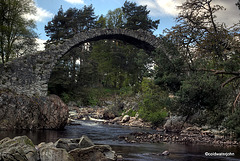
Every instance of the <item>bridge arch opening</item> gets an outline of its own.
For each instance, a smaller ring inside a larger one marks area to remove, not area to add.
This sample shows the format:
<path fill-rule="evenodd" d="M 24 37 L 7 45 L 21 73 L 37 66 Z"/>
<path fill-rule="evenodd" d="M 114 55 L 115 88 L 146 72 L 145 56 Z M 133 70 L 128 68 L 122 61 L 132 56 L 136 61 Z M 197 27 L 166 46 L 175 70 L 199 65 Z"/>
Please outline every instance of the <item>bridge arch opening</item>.
<path fill-rule="evenodd" d="M 144 66 L 148 65 L 151 62 L 150 51 L 139 47 L 118 39 L 114 39 L 110 38 L 106 39 L 105 38 L 93 41 L 82 44 L 82 43 L 77 45 L 59 59 L 52 71 L 48 83 L 48 92 L 52 94 L 56 94 L 63 98 L 68 93 L 78 93 L 83 98 L 87 96 L 83 94 L 89 93 L 87 89 L 85 88 L 103 88 L 120 89 L 127 84 L 133 87 L 140 81 L 143 72 L 146 72 Z M 136 62 L 141 60 L 142 64 L 141 65 Z M 73 92 L 78 89 L 82 92 Z"/>
<path fill-rule="evenodd" d="M 138 83 L 143 76 L 144 69 L 147 70 L 147 64 L 149 68 L 149 66 L 151 57 L 150 56 L 151 52 L 156 48 L 148 42 L 131 36 L 115 33 L 113 34 L 105 34 L 89 38 L 83 41 L 78 42 L 70 47 L 68 51 L 64 54 L 51 73 L 48 83 L 48 92 L 55 94 L 59 94 L 63 97 L 68 97 L 65 93 L 70 93 L 77 89 L 81 92 L 76 92 L 82 96 L 79 97 L 85 98 L 81 93 L 87 94 L 86 88 L 95 88 L 99 87 L 112 88 L 121 88 L 127 84 L 133 88 Z M 59 81 L 59 79 L 56 82 L 54 77 L 61 74 L 66 75 L 65 80 Z M 105 59 L 109 59 L 107 60 L 114 64 L 108 66 L 109 69 L 102 69 L 106 67 L 98 67 L 108 63 Z M 64 65 L 69 68 L 73 67 L 75 71 L 66 71 L 60 69 L 64 69 Z M 67 59 L 74 63 L 72 64 L 64 64 Z M 143 61 L 142 62 L 143 64 L 137 66 L 137 62 L 133 60 Z M 69 74 L 63 74 L 63 72 L 68 72 Z M 129 50 L 122 49 L 127 47 Z M 110 49 L 111 47 L 111 53 L 108 53 Z M 141 60 L 140 59 L 141 54 Z"/>

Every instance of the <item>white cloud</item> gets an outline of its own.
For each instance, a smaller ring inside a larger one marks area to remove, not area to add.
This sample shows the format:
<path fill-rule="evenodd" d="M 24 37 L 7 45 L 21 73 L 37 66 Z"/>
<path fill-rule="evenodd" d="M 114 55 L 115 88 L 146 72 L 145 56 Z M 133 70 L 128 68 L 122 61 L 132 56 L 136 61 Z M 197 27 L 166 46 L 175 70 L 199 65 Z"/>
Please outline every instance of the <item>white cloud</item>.
<path fill-rule="evenodd" d="M 154 17 L 172 16 L 176 17 L 178 15 L 179 11 L 177 10 L 177 6 L 179 6 L 187 0 L 135 0 L 136 3 L 140 5 L 147 5 L 148 10 L 150 10 L 150 15 Z M 216 12 L 218 18 L 217 19 L 218 22 L 223 22 L 227 24 L 229 26 L 233 25 L 235 23 L 239 22 L 240 18 L 239 19 L 240 12 L 235 4 L 238 1 L 236 0 L 227 0 L 229 1 L 223 0 L 216 0 L 211 4 L 217 4 L 222 6 L 226 8 L 226 10 Z"/>
<path fill-rule="evenodd" d="M 38 45 L 37 49 L 38 51 L 42 51 L 45 50 L 45 45 L 43 44 L 47 41 L 46 40 L 38 39 L 37 37 L 36 42 Z"/>
<path fill-rule="evenodd" d="M 182 5 L 181 4 L 183 0 L 136 0 L 137 3 L 141 5 L 147 5 L 147 6 L 150 11 L 150 15 L 154 17 L 162 16 L 164 15 L 177 16 L 178 12 L 176 7 L 180 5 Z"/>
<path fill-rule="evenodd" d="M 24 15 L 25 18 L 34 20 L 38 22 L 43 22 L 46 18 L 50 18 L 53 17 L 54 14 L 42 8 L 38 7 L 37 6 L 37 11 L 35 15 L 30 14 Z"/>
<path fill-rule="evenodd" d="M 240 20 L 240 11 L 235 4 L 238 1 L 236 0 L 227 1 L 223 0 L 217 0 L 216 3 L 220 5 L 225 7 L 226 9 L 227 10 L 223 10 L 216 12 L 217 20 L 218 21 L 221 23 L 223 22 L 228 26 L 232 26 L 234 24 L 238 23 Z"/>
<path fill-rule="evenodd" d="M 64 0 L 67 2 L 73 4 L 84 4 L 84 0 Z"/>

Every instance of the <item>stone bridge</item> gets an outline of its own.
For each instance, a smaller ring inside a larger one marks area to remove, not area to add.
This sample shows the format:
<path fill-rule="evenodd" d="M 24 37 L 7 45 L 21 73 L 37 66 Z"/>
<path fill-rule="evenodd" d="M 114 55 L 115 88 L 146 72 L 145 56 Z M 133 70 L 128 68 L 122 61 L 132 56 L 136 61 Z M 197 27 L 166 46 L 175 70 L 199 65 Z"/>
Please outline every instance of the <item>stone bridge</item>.
<path fill-rule="evenodd" d="M 0 89 L 9 89 L 19 94 L 24 94 L 30 96 L 46 96 L 48 91 L 48 82 L 53 68 L 60 58 L 69 51 L 73 48 L 84 43 L 104 39 L 117 39 L 122 40 L 150 52 L 157 48 L 161 48 L 165 51 L 161 40 L 149 32 L 141 30 L 117 29 L 98 29 L 80 33 L 76 35 L 72 38 L 67 40 L 62 44 L 57 46 L 53 45 L 48 49 L 44 51 L 21 57 L 9 62 L 4 65 L 0 63 Z"/>

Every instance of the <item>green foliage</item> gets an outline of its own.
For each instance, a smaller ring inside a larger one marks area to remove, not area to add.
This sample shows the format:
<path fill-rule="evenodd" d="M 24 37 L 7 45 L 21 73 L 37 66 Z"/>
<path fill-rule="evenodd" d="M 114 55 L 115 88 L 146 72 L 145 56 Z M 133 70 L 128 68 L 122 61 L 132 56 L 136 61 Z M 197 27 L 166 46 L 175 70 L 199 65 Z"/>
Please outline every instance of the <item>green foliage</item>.
<path fill-rule="evenodd" d="M 169 102 L 168 95 L 166 92 L 162 91 L 161 90 L 160 88 L 153 83 L 153 80 L 149 79 L 144 79 L 142 82 L 141 86 L 142 90 L 142 102 L 140 103 L 139 110 L 139 116 L 142 118 L 146 121 L 148 121 L 152 122 L 152 124 L 158 126 L 156 125 L 162 124 L 164 120 L 167 115 L 167 111 L 166 108 Z"/>
<path fill-rule="evenodd" d="M 141 29 L 152 32 L 153 31 L 157 29 L 160 22 L 160 20 L 157 20 L 153 21 L 149 16 L 150 11 L 148 9 L 147 11 L 147 6 L 143 6 L 141 5 L 137 6 L 137 5 L 135 2 L 125 1 L 124 6 L 123 4 L 122 10 L 124 14 L 124 16 L 127 22 L 126 23 L 124 26 L 126 28 L 136 30 Z"/>
<path fill-rule="evenodd" d="M 94 43 L 90 58 L 91 61 L 95 62 L 99 79 L 102 83 L 104 87 L 108 87 L 120 89 L 120 88 L 125 87 L 131 86 L 133 87 L 137 85 L 144 75 L 148 70 L 146 66 L 150 61 L 146 53 L 139 49 L 137 49 L 133 46 L 117 40 L 111 41 L 104 40 Z"/>
<path fill-rule="evenodd" d="M 53 93 L 58 95 L 62 95 L 62 93 L 68 93 L 74 99 L 78 96 L 83 96 L 80 91 L 87 86 L 98 86 L 99 84 L 98 80 L 94 78 L 98 78 L 96 70 L 94 63 L 89 62 L 89 53 L 85 46 L 78 46 L 80 47 L 74 48 L 62 57 L 62 58 L 55 67 L 51 75 L 49 82 L 49 93 Z M 56 44 L 60 43 L 66 39 L 73 37 L 76 34 L 82 31 L 86 31 L 91 29 L 95 27 L 97 17 L 95 16 L 93 8 L 91 4 L 90 6 L 85 6 L 81 9 L 74 8 L 70 8 L 64 12 L 61 6 L 58 12 L 51 21 L 48 22 L 48 25 L 45 26 L 45 30 L 47 34 L 50 38 L 48 41 L 48 46 L 51 44 Z M 94 98 L 91 97 L 91 103 L 95 104 Z"/>
<path fill-rule="evenodd" d="M 57 44 L 67 39 L 71 38 L 76 34 L 83 31 L 87 31 L 91 29 L 96 27 L 96 22 L 97 16 L 95 16 L 94 9 L 92 5 L 86 6 L 86 5 L 81 9 L 73 8 L 69 8 L 68 10 L 64 12 L 61 6 L 58 12 L 51 21 L 50 20 L 46 26 L 45 25 L 45 30 L 46 34 L 51 38 L 47 42 L 47 46 L 48 48 L 50 44 Z"/>
<path fill-rule="evenodd" d="M 137 112 L 138 111 L 135 111 L 131 109 L 127 112 L 127 116 L 128 115 L 131 117 L 135 117 L 135 116 Z"/>
<path fill-rule="evenodd" d="M 165 46 L 167 51 L 164 51 L 160 48 L 158 49 L 153 53 L 156 66 L 155 67 L 155 83 L 170 92 L 175 92 L 179 90 L 181 85 L 181 82 L 184 77 L 184 70 L 185 66 L 184 65 L 184 61 L 180 54 L 172 42 L 171 42 L 165 38 L 162 38 L 164 46 Z"/>
<path fill-rule="evenodd" d="M 224 68 L 225 71 L 230 73 L 232 72 L 239 71 L 240 69 L 240 50 L 236 50 L 232 52 L 229 52 L 228 55 L 230 57 L 223 62 L 222 61 L 220 65 Z"/>
<path fill-rule="evenodd" d="M 106 22 L 107 24 L 106 20 L 106 16 L 105 18 L 103 15 L 101 15 L 96 22 L 96 28 L 106 28 Z"/>
<path fill-rule="evenodd" d="M 240 137 L 240 116 L 239 118 L 240 114 L 240 109 L 236 109 L 238 110 L 234 113 L 233 113 L 224 120 L 223 125 L 227 128 L 229 132 L 234 132 L 235 136 L 235 137 L 239 139 Z"/>
<path fill-rule="evenodd" d="M 142 110 L 139 111 L 141 117 L 145 120 L 151 122 L 154 126 L 158 126 L 162 124 L 163 124 L 163 123 L 165 119 L 168 115 L 168 112 L 167 111 L 163 109 L 164 110 L 154 112 Z M 148 113 L 145 113 L 146 112 Z"/>
<path fill-rule="evenodd" d="M 63 92 L 61 95 L 62 100 L 66 103 L 70 102 L 68 101 L 73 101 L 77 103 L 79 107 L 80 106 L 94 106 L 98 105 L 98 106 L 102 105 L 102 100 L 104 100 L 104 98 L 111 97 L 114 95 L 119 93 L 120 92 L 114 89 L 113 89 L 98 87 L 92 88 L 94 87 L 89 88 L 83 88 L 85 87 L 80 88 L 75 88 L 77 89 L 70 92 Z"/>
<path fill-rule="evenodd" d="M 235 111 L 239 106 L 239 101 L 237 97 L 239 92 L 239 72 L 240 68 L 239 45 L 239 34 L 240 28 L 239 24 L 227 28 L 224 22 L 217 22 L 217 15 L 219 11 L 224 10 L 224 7 L 217 4 L 213 4 L 213 1 L 205 0 L 188 0 L 178 7 L 180 12 L 177 18 L 177 24 L 167 31 L 166 37 L 176 46 L 181 58 L 183 59 L 185 64 L 184 68 L 179 67 L 179 69 L 184 69 L 179 76 L 178 72 L 173 70 L 177 63 L 171 57 L 170 61 L 163 56 L 160 60 L 160 64 L 168 63 L 158 70 L 156 81 L 159 85 L 170 86 L 170 90 L 176 93 L 171 105 L 171 112 L 174 112 L 179 115 L 192 116 L 197 123 L 201 125 L 207 124 L 216 127 L 221 125 L 222 121 L 227 119 L 225 125 L 230 131 L 234 131 L 237 137 L 240 137 L 239 122 L 237 116 L 239 113 Z M 234 112 L 231 116 L 227 116 L 230 111 Z M 178 85 L 179 89 L 175 88 L 174 85 Z M 235 4 L 239 7 L 239 1 Z M 196 72 L 198 71 L 206 71 L 204 72 Z"/>
<path fill-rule="evenodd" d="M 198 73 L 191 75 L 185 79 L 182 83 L 181 89 L 177 92 L 177 96 L 175 100 L 174 104 L 172 104 L 171 110 L 176 112 L 181 115 L 187 116 L 191 116 L 199 112 L 204 110 L 211 111 L 218 109 L 226 108 L 227 107 L 226 92 L 225 90 L 221 88 L 221 84 L 217 77 L 210 74 Z"/>
<path fill-rule="evenodd" d="M 124 25 L 125 21 L 123 16 L 123 12 L 122 12 L 121 8 L 118 8 L 114 10 L 113 11 L 109 10 L 107 16 L 106 14 L 107 25 L 105 25 L 109 28 L 122 28 Z"/>
<path fill-rule="evenodd" d="M 119 91 L 119 94 L 124 97 L 127 96 L 131 96 L 135 94 L 131 86 L 126 86 L 122 87 Z"/>
<path fill-rule="evenodd" d="M 63 94 L 62 92 L 61 98 L 63 101 L 63 102 L 67 103 L 71 101 L 71 96 L 68 94 L 64 92 Z"/>

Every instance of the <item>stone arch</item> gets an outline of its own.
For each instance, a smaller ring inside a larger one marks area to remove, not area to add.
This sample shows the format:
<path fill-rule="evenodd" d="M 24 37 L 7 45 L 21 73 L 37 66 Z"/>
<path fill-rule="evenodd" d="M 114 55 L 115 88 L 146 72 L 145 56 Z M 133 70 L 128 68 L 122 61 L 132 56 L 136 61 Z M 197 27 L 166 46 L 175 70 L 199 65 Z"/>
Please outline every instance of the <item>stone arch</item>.
<path fill-rule="evenodd" d="M 0 65 L 0 90 L 5 88 L 10 89 L 15 92 L 20 94 L 24 94 L 30 96 L 36 95 L 41 96 L 46 96 L 48 89 L 48 81 L 50 77 L 53 68 L 60 58 L 73 48 L 78 45 L 82 44 L 86 42 L 95 41 L 103 39 L 117 39 L 122 40 L 150 52 L 158 48 L 164 49 L 161 39 L 156 37 L 152 33 L 142 30 L 116 29 L 97 29 L 89 31 L 78 33 L 73 38 L 66 40 L 62 44 L 57 46 L 53 45 L 45 51 L 36 53 L 29 55 L 24 56 L 14 60 L 4 65 Z"/>

